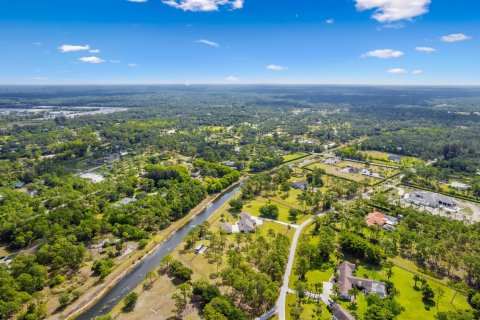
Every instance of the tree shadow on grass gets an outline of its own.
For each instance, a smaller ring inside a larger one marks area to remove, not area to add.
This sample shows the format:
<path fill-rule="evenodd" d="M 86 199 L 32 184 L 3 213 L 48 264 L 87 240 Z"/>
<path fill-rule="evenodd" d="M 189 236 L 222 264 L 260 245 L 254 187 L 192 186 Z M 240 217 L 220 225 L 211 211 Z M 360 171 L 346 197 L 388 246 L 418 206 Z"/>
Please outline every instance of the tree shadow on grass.
<path fill-rule="evenodd" d="M 424 305 L 425 310 L 429 310 L 435 306 L 436 305 L 434 301 L 432 300 L 428 300 L 422 299 L 422 301 Z"/>

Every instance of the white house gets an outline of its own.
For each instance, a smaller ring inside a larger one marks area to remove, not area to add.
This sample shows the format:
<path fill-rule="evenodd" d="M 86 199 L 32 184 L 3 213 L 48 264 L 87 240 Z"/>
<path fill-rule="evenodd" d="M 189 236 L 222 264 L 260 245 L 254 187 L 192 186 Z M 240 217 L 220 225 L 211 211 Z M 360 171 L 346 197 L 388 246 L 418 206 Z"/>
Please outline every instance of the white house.
<path fill-rule="evenodd" d="M 234 224 L 227 222 L 223 222 L 221 225 L 222 230 L 229 234 L 232 234 L 242 232 L 248 233 L 255 232 L 256 227 L 262 225 L 262 221 L 258 218 L 250 215 L 248 213 L 242 212 L 239 217 L 239 221 Z"/>

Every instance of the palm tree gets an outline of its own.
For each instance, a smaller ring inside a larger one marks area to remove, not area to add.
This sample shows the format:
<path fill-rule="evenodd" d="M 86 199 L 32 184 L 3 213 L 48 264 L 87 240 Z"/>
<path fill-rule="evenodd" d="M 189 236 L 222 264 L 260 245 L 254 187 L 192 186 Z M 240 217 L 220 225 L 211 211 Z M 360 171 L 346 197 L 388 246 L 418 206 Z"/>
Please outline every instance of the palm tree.
<path fill-rule="evenodd" d="M 273 238 L 275 238 L 275 232 L 274 230 L 270 228 L 268 231 L 268 234 L 270 242 L 271 243 Z"/>
<path fill-rule="evenodd" d="M 355 286 L 351 288 L 348 292 L 351 297 L 352 299 L 353 297 L 353 301 L 355 301 L 358 294 L 359 294 L 360 290 L 356 287 Z"/>
<path fill-rule="evenodd" d="M 386 273 L 387 279 L 391 279 L 392 276 L 393 278 L 394 273 L 392 269 L 393 268 L 388 268 L 386 271 Z"/>

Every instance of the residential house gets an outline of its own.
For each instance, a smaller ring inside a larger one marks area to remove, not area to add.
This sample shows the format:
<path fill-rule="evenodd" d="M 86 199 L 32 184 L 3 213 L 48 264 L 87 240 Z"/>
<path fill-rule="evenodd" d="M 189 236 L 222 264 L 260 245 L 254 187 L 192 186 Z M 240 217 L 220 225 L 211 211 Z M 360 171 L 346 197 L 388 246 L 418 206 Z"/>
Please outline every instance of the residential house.
<path fill-rule="evenodd" d="M 327 150 L 328 150 L 335 147 L 336 145 L 337 144 L 333 142 L 328 144 L 323 145 L 324 149 Z"/>
<path fill-rule="evenodd" d="M 132 202 L 136 201 L 136 199 L 127 197 L 125 198 L 124 198 L 120 200 L 115 204 L 113 205 L 116 207 L 122 206 L 123 205 L 128 204 Z"/>
<path fill-rule="evenodd" d="M 355 276 L 354 272 L 356 268 L 356 265 L 347 261 L 343 261 L 338 267 L 337 271 L 338 277 L 337 283 L 340 290 L 340 298 L 346 301 L 351 301 L 351 297 L 349 291 L 355 286 L 362 290 L 366 294 L 377 294 L 384 299 L 387 295 L 386 283 L 382 282 L 360 278 Z"/>
<path fill-rule="evenodd" d="M 335 302 L 331 305 L 332 311 L 332 320 L 355 320 L 355 318 L 346 310 L 339 304 Z"/>
<path fill-rule="evenodd" d="M 195 171 L 197 172 L 192 172 L 190 176 L 193 178 L 200 178 L 201 174 L 201 172 L 199 171 Z"/>
<path fill-rule="evenodd" d="M 22 181 L 19 181 L 15 183 L 14 187 L 15 189 L 19 189 L 25 186 L 26 183 Z"/>
<path fill-rule="evenodd" d="M 446 208 L 456 208 L 456 202 L 452 198 L 439 194 L 423 191 L 416 191 L 410 194 L 406 200 L 416 205 L 420 205 L 432 207 L 438 207 L 442 206 Z"/>
<path fill-rule="evenodd" d="M 239 221 L 234 224 L 228 222 L 224 222 L 220 225 L 222 230 L 229 234 L 240 233 L 238 232 L 250 233 L 255 232 L 256 227 L 262 225 L 262 220 L 256 217 L 254 217 L 243 211 L 239 216 Z"/>
<path fill-rule="evenodd" d="M 386 215 L 380 212 L 373 212 L 368 214 L 365 220 L 368 226 L 371 226 L 378 225 L 382 227 L 387 230 L 392 231 L 394 230 L 396 225 L 398 225 L 398 218 L 391 216 Z"/>
<path fill-rule="evenodd" d="M 393 162 L 400 163 L 402 162 L 403 158 L 404 157 L 400 155 L 390 154 L 389 156 L 388 154 L 388 159 Z"/>
<path fill-rule="evenodd" d="M 459 182 L 455 181 L 450 184 L 450 187 L 461 191 L 465 191 L 469 189 L 469 186 L 466 184 Z"/>
<path fill-rule="evenodd" d="M 294 181 L 290 183 L 293 188 L 296 189 L 304 191 L 308 186 L 308 182 L 304 180 L 300 180 L 298 181 Z"/>
<path fill-rule="evenodd" d="M 340 160 L 338 158 L 334 157 L 335 158 L 328 158 L 323 162 L 327 165 L 329 165 L 333 166 L 337 164 Z"/>
<path fill-rule="evenodd" d="M 232 168 L 236 169 L 235 162 L 231 160 L 226 160 L 228 161 L 223 161 L 222 164 Z"/>

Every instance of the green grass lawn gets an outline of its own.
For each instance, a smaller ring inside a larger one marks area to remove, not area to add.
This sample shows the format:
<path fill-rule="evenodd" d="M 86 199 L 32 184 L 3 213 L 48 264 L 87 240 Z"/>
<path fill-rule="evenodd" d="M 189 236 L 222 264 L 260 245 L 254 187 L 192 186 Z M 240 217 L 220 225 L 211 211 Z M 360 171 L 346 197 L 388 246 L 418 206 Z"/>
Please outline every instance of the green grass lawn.
<path fill-rule="evenodd" d="M 299 208 L 298 205 L 290 205 L 289 202 L 293 202 L 296 197 L 296 192 L 295 194 L 292 189 L 288 198 L 284 200 L 280 198 L 272 197 L 272 201 L 269 203 L 276 205 L 279 210 L 279 215 L 277 220 L 282 222 L 291 223 L 289 219 L 289 211 L 292 207 Z M 243 211 L 247 212 L 254 216 L 261 216 L 259 211 L 261 207 L 269 202 L 270 198 L 265 198 L 260 196 L 246 203 L 243 208 Z M 300 223 L 305 220 L 310 216 L 307 215 L 299 215 L 297 218 L 297 223 Z"/>
<path fill-rule="evenodd" d="M 375 178 L 367 177 L 361 174 L 341 172 L 339 170 L 341 167 L 332 166 L 317 162 L 304 167 L 310 170 L 317 168 L 324 169 L 327 174 L 342 178 L 347 180 L 359 182 L 369 185 L 379 182 L 380 180 Z"/>
<path fill-rule="evenodd" d="M 309 153 L 299 152 L 297 153 L 296 153 L 288 155 L 284 155 L 283 158 L 284 162 L 287 162 L 295 160 L 306 156 Z"/>
<path fill-rule="evenodd" d="M 328 320 L 332 317 L 325 304 L 321 302 L 321 309 L 322 311 L 320 315 L 317 314 L 317 301 L 305 301 L 307 302 L 302 304 L 303 308 L 303 313 L 302 311 L 301 319 Z M 290 315 L 290 311 L 292 306 L 294 306 L 297 302 L 297 296 L 293 294 L 287 294 L 286 305 L 286 319 L 293 319 Z"/>
<path fill-rule="evenodd" d="M 446 279 L 436 279 L 430 276 L 426 275 L 411 261 L 397 257 L 391 260 L 396 266 L 392 269 L 394 273 L 391 279 L 400 293 L 396 299 L 405 309 L 398 318 L 399 320 L 422 319 L 428 320 L 433 319 L 437 311 L 437 305 L 429 306 L 422 301 L 422 295 L 420 290 L 414 288 L 414 284 L 413 277 L 415 273 L 419 274 L 425 277 L 431 288 L 435 291 L 441 287 L 446 294 L 439 300 L 438 311 L 451 311 L 459 309 L 471 309 L 465 297 L 459 292 L 452 301 L 456 291 L 446 285 L 449 281 Z M 328 281 L 334 272 L 334 268 L 325 264 L 323 267 L 310 270 L 306 275 L 308 286 L 313 288 L 316 283 Z M 359 265 L 356 274 L 359 277 L 371 279 L 379 281 L 387 279 L 385 272 L 378 267 L 365 265 Z M 366 298 L 362 295 L 357 296 L 357 314 L 362 317 L 365 313 L 367 308 Z M 289 287 L 293 289 L 298 277 L 292 272 L 289 283 Z M 311 319 L 311 314 L 306 306 L 302 319 Z M 302 234 L 310 234 L 313 228 L 313 224 L 305 228 Z M 309 242 L 315 245 L 318 241 L 318 237 L 312 236 Z M 340 303 L 348 310 L 350 303 L 345 302 Z M 289 298 L 291 303 L 295 303 L 296 299 L 293 295 Z M 287 316 L 289 315 L 288 306 L 287 308 Z M 435 296 L 434 303 L 437 301 Z M 295 256 L 295 260 L 299 257 Z"/>
<path fill-rule="evenodd" d="M 398 267 L 393 267 L 394 276 L 391 279 L 400 293 L 396 299 L 405 309 L 398 317 L 399 320 L 419 319 L 434 319 L 434 315 L 438 312 L 436 306 L 427 307 L 422 300 L 422 295 L 420 290 L 414 288 L 414 283 L 413 279 L 414 273 L 404 270 Z M 441 287 L 445 292 L 445 296 L 440 299 L 438 307 L 438 311 L 451 311 L 459 309 L 471 309 L 465 297 L 458 293 L 452 303 L 451 300 L 455 294 L 454 290 L 446 286 L 430 280 L 428 280 L 428 283 L 434 291 Z M 363 266 L 359 266 L 356 273 L 357 276 L 378 280 L 386 279 L 385 271 L 380 271 L 373 269 L 368 269 Z M 366 302 L 364 298 L 359 297 L 357 301 L 359 309 L 358 314 L 362 316 L 366 309 Z M 436 304 L 437 299 L 435 296 L 434 300 Z"/>

